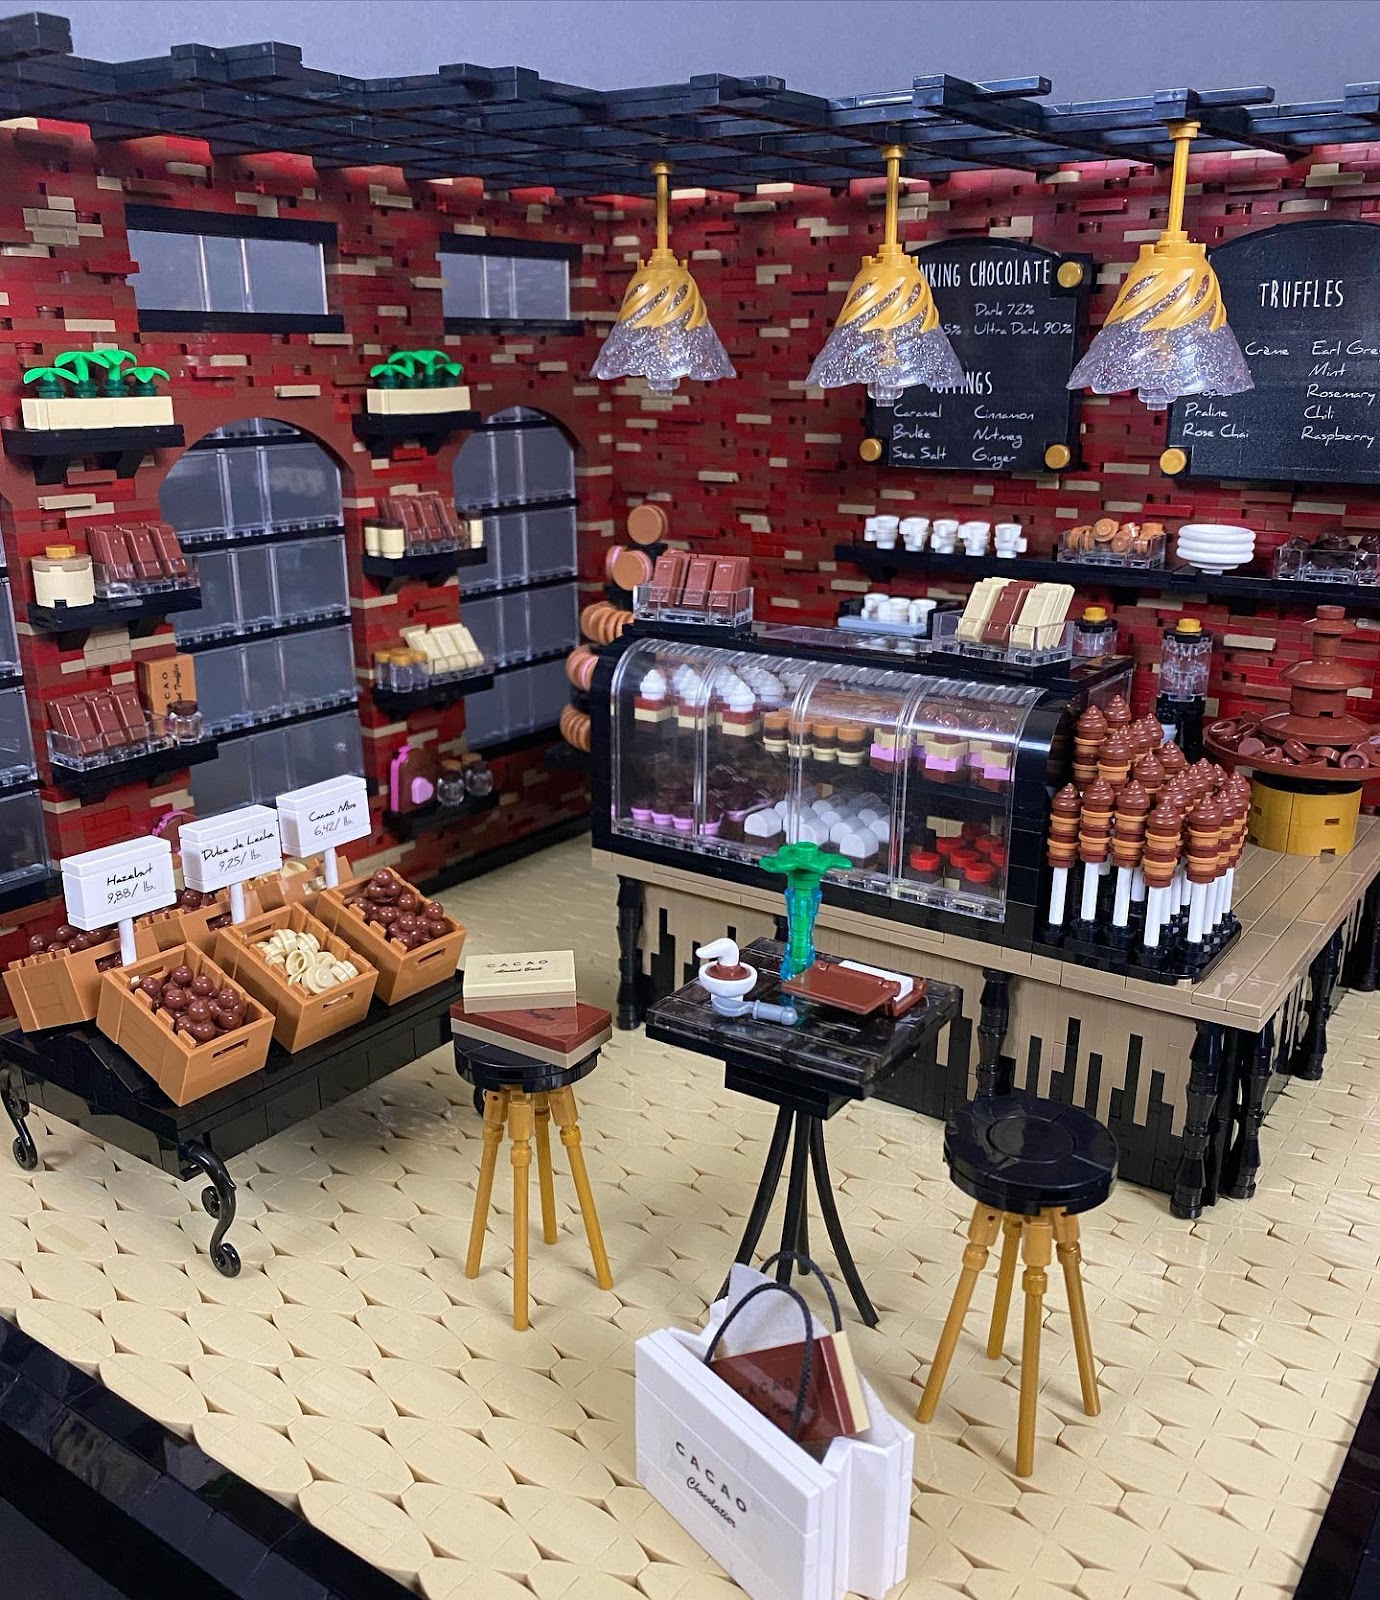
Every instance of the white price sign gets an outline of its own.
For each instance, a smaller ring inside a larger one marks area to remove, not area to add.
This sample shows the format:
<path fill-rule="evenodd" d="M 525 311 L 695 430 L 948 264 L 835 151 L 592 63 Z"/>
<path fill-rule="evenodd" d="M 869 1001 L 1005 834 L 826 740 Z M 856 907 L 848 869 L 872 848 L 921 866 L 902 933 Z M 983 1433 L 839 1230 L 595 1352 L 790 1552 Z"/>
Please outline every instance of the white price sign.
<path fill-rule="evenodd" d="M 270 807 L 254 805 L 183 825 L 179 833 L 184 881 L 188 887 L 206 894 L 282 868 L 282 853 L 278 814 Z"/>
<path fill-rule="evenodd" d="M 284 849 L 290 854 L 304 857 L 335 849 L 351 841 L 369 836 L 372 830 L 365 779 L 354 776 L 342 776 L 280 795 L 276 800 Z"/>
<path fill-rule="evenodd" d="M 170 840 L 149 836 L 63 858 L 60 862 L 67 919 L 85 932 L 129 920 L 175 903 L 176 895 Z"/>

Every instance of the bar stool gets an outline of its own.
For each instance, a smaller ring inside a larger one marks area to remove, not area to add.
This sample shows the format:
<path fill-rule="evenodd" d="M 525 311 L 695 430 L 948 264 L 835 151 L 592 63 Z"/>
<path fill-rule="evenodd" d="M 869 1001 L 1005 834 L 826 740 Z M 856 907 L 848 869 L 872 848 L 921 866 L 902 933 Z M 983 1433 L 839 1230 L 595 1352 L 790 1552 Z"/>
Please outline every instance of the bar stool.
<path fill-rule="evenodd" d="M 482 1024 L 483 1033 L 505 1035 L 505 1014 L 464 1014 L 461 1006 L 452 1011 L 457 1072 L 484 1095 L 483 1147 L 465 1265 L 467 1279 L 479 1274 L 499 1149 L 507 1130 L 513 1176 L 513 1325 L 518 1331 L 530 1327 L 528 1254 L 530 1166 L 535 1142 L 543 1236 L 548 1245 L 557 1242 L 554 1178 L 549 1129 L 554 1121 L 566 1148 L 599 1288 L 612 1289 L 613 1279 L 586 1167 L 573 1085 L 592 1071 L 598 1062 L 598 1046 L 571 1064 L 560 1065 L 523 1052 L 521 1040 L 511 1039 L 511 1046 L 461 1034 L 464 1024 Z M 513 1013 L 514 1020 L 528 1018 L 536 1013 Z"/>
<path fill-rule="evenodd" d="M 953 1183 L 977 1202 L 969 1227 L 960 1276 L 916 1414 L 921 1423 L 932 1421 L 978 1277 L 1000 1232 L 1002 1245 L 987 1351 L 993 1360 L 1002 1354 L 1019 1250 L 1025 1268 L 1022 1285 L 1025 1297 L 1015 1473 L 1023 1478 L 1033 1472 L 1041 1328 L 1048 1267 L 1056 1251 L 1065 1281 L 1084 1410 L 1089 1417 L 1099 1415 L 1100 1405 L 1080 1268 L 1079 1215 L 1106 1201 L 1116 1178 L 1117 1149 L 1110 1131 L 1093 1116 L 1074 1106 L 1015 1092 L 981 1096 L 952 1114 L 946 1124 L 944 1155 Z"/>

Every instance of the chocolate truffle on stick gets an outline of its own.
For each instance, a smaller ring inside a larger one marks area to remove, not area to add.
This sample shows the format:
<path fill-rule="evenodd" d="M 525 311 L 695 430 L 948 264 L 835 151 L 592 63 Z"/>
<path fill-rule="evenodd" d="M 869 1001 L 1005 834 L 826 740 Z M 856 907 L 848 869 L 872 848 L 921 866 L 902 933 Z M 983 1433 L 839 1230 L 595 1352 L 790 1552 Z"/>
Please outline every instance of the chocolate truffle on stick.
<path fill-rule="evenodd" d="M 1080 803 L 1078 793 L 1072 784 L 1067 784 L 1052 799 L 1047 852 L 1052 871 L 1049 907 L 1047 922 L 1052 927 L 1062 927 L 1065 921 L 1068 873 L 1078 856 L 1078 846 Z"/>
<path fill-rule="evenodd" d="M 1075 726 L 1073 769 L 1073 782 L 1080 791 L 1092 783 L 1097 774 L 1097 756 L 1102 742 L 1109 730 L 1103 711 L 1092 705 L 1080 715 Z"/>
<path fill-rule="evenodd" d="M 1156 948 L 1159 943 L 1161 928 L 1167 919 L 1167 899 L 1179 860 L 1182 824 L 1180 814 L 1163 795 L 1147 821 L 1142 865 L 1148 892 L 1144 941 L 1146 948 Z"/>
<path fill-rule="evenodd" d="M 1083 793 L 1079 830 L 1079 856 L 1084 865 L 1080 918 L 1085 923 L 1095 922 L 1098 884 L 1109 857 L 1111 829 L 1115 798 L 1109 785 L 1098 777 Z"/>
<path fill-rule="evenodd" d="M 1214 798 L 1208 797 L 1197 804 L 1188 815 L 1187 874 L 1190 886 L 1190 906 L 1187 938 L 1190 945 L 1199 945 L 1203 942 L 1209 889 L 1217 868 L 1217 841 L 1222 822 L 1221 804 Z"/>
<path fill-rule="evenodd" d="M 1150 798 L 1133 779 L 1120 792 L 1117 798 L 1115 814 L 1115 829 L 1112 845 L 1112 860 L 1117 869 L 1113 916 L 1113 927 L 1123 929 L 1128 926 L 1133 874 L 1140 864 L 1143 853 L 1147 818 L 1150 811 Z"/>

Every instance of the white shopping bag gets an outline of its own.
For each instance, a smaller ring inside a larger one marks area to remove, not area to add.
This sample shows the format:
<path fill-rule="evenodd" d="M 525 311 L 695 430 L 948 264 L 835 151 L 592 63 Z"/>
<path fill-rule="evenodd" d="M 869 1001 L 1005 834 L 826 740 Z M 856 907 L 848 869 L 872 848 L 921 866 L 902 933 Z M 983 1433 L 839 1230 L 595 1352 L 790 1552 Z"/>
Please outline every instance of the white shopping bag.
<path fill-rule="evenodd" d="M 838 1600 L 849 1591 L 879 1600 L 906 1572 L 914 1435 L 885 1412 L 875 1392 L 863 1381 L 872 1424 L 864 1434 L 831 1440 L 822 1462 L 813 1457 L 715 1375 L 704 1361 L 731 1301 L 719 1301 L 711 1309 L 709 1325 L 698 1334 L 668 1328 L 642 1338 L 636 1345 L 636 1430 L 638 1479 L 755 1600 Z M 748 1288 L 773 1281 L 749 1268 L 735 1267 L 729 1293 L 733 1304 Z M 759 1306 L 773 1297 L 757 1296 Z"/>

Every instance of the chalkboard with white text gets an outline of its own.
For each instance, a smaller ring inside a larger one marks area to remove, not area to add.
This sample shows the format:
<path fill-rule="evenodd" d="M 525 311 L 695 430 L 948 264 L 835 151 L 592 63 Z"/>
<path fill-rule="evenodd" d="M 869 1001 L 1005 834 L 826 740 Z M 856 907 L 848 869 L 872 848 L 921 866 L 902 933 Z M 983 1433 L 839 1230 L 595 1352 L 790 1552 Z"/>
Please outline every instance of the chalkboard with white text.
<path fill-rule="evenodd" d="M 1233 397 L 1185 397 L 1171 408 L 1167 442 L 1184 450 L 1193 476 L 1264 481 L 1380 482 L 1380 226 L 1362 222 L 1319 220 L 1286 223 L 1241 237 L 1211 252 L 1229 319 L 1254 378 L 1255 389 Z"/>
<path fill-rule="evenodd" d="M 917 387 L 905 391 L 894 407 L 869 407 L 868 432 L 885 442 L 884 461 L 891 466 L 970 472 L 1045 472 L 1047 449 L 1066 446 L 1072 466 L 1078 459 L 1078 397 L 1065 386 L 1076 359 L 1093 272 L 1091 257 L 1065 255 L 1014 241 L 978 238 L 950 240 L 921 247 L 914 256 L 932 291 L 941 323 L 964 370 L 963 387 L 945 390 Z"/>

